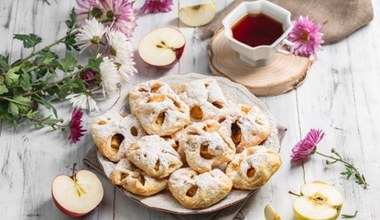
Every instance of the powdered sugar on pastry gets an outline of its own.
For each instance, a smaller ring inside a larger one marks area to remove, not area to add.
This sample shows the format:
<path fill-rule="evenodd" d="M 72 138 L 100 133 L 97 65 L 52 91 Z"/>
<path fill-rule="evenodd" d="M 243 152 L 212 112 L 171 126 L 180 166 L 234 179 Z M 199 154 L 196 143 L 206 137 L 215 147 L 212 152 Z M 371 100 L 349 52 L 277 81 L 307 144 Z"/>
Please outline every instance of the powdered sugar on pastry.
<path fill-rule="evenodd" d="M 232 186 L 231 180 L 221 171 L 217 169 L 212 170 L 198 175 L 195 171 L 190 168 L 183 168 L 176 171 L 170 176 L 168 186 L 170 191 L 175 198 L 185 207 L 194 209 L 203 208 L 209 207 L 223 199 L 231 190 Z"/>
<path fill-rule="evenodd" d="M 135 194 L 144 196 L 148 196 L 153 195 L 165 189 L 167 185 L 167 179 L 156 179 L 151 177 L 130 163 L 128 159 L 124 158 L 118 162 L 111 174 L 111 179 L 113 183 L 118 186 L 121 186 L 128 191 Z"/>
<path fill-rule="evenodd" d="M 146 172 L 150 176 L 158 178 L 164 178 L 168 176 L 173 172 L 181 167 L 182 163 L 178 154 L 175 150 L 171 145 L 171 143 L 162 138 L 157 135 L 153 135 L 149 136 L 145 136 L 136 142 L 131 145 L 128 149 L 126 154 L 128 159 L 139 168 Z"/>
<path fill-rule="evenodd" d="M 234 149 L 233 143 L 225 141 L 218 132 L 220 126 L 218 122 L 214 120 L 205 120 L 207 121 L 194 123 L 189 126 L 183 131 L 183 135 L 179 142 L 180 147 L 184 152 L 186 156 L 186 160 L 190 167 L 200 173 L 206 172 L 212 169 L 216 166 L 223 163 L 230 161 L 235 152 L 235 147 Z"/>
<path fill-rule="evenodd" d="M 222 109 L 226 108 L 227 104 L 225 97 L 218 84 L 215 79 L 209 78 L 204 79 L 195 80 L 185 84 L 177 86 L 174 89 L 179 95 L 184 102 L 189 105 L 190 109 L 190 115 L 192 121 L 201 121 L 212 118 Z"/>
<path fill-rule="evenodd" d="M 114 162 L 118 162 L 121 158 L 125 157 L 125 153 L 130 144 L 145 135 L 145 132 L 135 116 L 131 114 L 122 116 L 117 111 L 111 110 L 104 114 L 94 118 L 91 122 L 90 128 L 93 139 L 101 154 L 105 157 Z"/>
<path fill-rule="evenodd" d="M 189 123 L 189 108 L 167 84 L 157 81 L 150 81 L 138 85 L 129 93 L 129 101 L 132 113 L 136 115 L 145 130 L 149 134 L 157 134 L 161 136 L 171 135 L 182 129 L 184 127 Z"/>
<path fill-rule="evenodd" d="M 241 104 L 230 107 L 231 108 L 220 113 L 216 118 L 221 124 L 220 132 L 225 140 L 231 140 L 235 144 L 237 152 L 241 152 L 245 147 L 249 146 L 253 146 L 257 145 L 261 143 L 269 136 L 270 132 L 270 123 L 269 121 L 257 106 L 251 106 Z"/>
<path fill-rule="evenodd" d="M 278 169 L 280 167 L 281 163 L 280 157 L 278 153 L 272 150 L 268 149 L 263 146 L 254 146 L 245 149 L 240 153 L 235 155 L 233 159 L 229 164 L 226 170 L 227 176 L 232 180 L 234 188 L 238 189 L 247 190 L 253 190 L 258 188 L 266 183 L 270 178 Z"/>

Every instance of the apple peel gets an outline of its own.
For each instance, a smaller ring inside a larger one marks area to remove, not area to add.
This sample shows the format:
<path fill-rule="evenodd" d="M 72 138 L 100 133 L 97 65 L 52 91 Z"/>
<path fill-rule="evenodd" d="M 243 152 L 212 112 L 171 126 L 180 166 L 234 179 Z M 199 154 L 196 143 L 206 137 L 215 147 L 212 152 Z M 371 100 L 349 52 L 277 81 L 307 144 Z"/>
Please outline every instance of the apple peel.
<path fill-rule="evenodd" d="M 57 207 L 64 213 L 72 217 L 79 217 L 87 214 L 91 211 L 97 207 L 102 200 L 104 195 L 104 190 L 101 182 L 95 174 L 87 170 L 80 170 L 75 174 L 71 177 L 66 175 L 60 175 L 54 178 L 52 185 L 52 194 L 53 200 Z"/>

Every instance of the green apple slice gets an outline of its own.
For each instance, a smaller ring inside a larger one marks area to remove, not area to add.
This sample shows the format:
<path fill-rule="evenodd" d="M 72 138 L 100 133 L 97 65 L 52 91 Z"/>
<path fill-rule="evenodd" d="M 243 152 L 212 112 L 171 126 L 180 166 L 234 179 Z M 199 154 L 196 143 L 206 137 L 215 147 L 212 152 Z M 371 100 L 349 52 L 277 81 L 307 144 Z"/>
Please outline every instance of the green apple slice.
<path fill-rule="evenodd" d="M 340 213 L 343 202 L 343 198 L 340 192 L 334 187 L 326 183 L 319 181 L 309 183 L 305 184 L 301 187 L 301 195 L 294 200 L 293 204 L 293 208 L 297 219 L 302 220 L 333 220 L 337 219 Z"/>
<path fill-rule="evenodd" d="M 197 27 L 205 25 L 212 21 L 216 14 L 217 10 L 216 11 L 216 6 L 214 2 L 210 2 L 212 3 L 209 3 L 194 5 L 182 8 L 179 11 L 178 16 L 181 22 L 189 26 L 193 27 Z"/>
<path fill-rule="evenodd" d="M 268 220 L 281 220 L 281 217 L 279 215 L 276 210 L 275 211 L 271 205 L 266 205 L 264 211 L 265 219 Z"/>

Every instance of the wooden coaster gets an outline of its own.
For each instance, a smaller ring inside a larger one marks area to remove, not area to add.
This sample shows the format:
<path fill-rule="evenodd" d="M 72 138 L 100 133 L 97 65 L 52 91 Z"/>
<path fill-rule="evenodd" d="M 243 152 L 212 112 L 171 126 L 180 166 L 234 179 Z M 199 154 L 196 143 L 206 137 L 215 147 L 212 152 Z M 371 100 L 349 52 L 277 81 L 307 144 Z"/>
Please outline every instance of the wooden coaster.
<path fill-rule="evenodd" d="M 308 58 L 291 55 L 285 55 L 278 53 L 265 65 L 257 67 L 251 65 L 240 59 L 240 55 L 232 49 L 226 37 L 223 36 L 223 28 L 215 32 L 215 34 L 210 43 L 209 48 L 209 64 L 212 71 L 215 75 L 223 76 L 228 78 L 247 87 L 255 96 L 272 96 L 286 93 L 302 85 L 306 77 L 308 70 L 313 62 Z"/>

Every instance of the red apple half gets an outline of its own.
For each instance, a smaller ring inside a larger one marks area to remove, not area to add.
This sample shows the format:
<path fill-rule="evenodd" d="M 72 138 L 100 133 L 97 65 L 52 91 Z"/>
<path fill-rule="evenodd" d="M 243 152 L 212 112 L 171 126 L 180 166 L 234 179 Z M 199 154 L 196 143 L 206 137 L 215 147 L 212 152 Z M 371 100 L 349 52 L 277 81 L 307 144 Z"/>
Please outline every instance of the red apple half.
<path fill-rule="evenodd" d="M 98 178 L 95 174 L 89 171 L 85 170 L 81 170 L 76 173 L 72 178 L 66 175 L 60 175 L 56 177 L 53 181 L 52 186 L 52 196 L 55 203 L 58 208 L 64 213 L 72 217 L 77 217 L 82 216 L 88 213 L 94 209 L 101 201 L 104 194 L 104 190 L 102 184 Z"/>
<path fill-rule="evenodd" d="M 186 42 L 184 35 L 177 28 L 171 27 L 166 27 L 164 28 L 160 28 L 153 31 L 144 36 L 140 42 L 138 50 L 139 54 L 143 61 L 150 65 L 161 68 L 168 68 L 172 66 L 181 58 Z"/>

